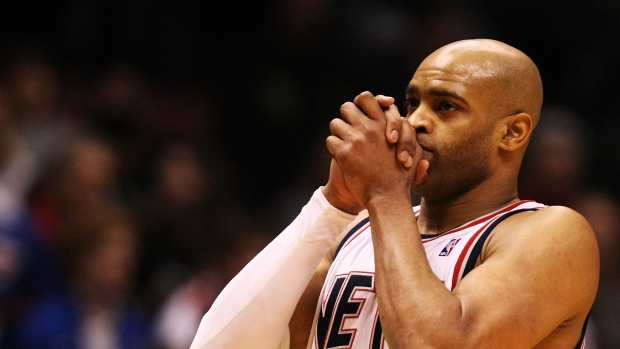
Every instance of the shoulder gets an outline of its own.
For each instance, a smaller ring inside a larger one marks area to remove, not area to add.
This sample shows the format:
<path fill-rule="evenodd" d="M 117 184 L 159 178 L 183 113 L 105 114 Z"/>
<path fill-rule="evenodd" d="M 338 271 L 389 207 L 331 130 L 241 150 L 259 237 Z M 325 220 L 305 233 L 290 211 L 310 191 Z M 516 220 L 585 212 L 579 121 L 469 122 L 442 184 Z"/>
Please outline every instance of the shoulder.
<path fill-rule="evenodd" d="M 552 276 L 557 282 L 562 283 L 558 278 L 562 278 L 564 282 L 591 285 L 584 292 L 595 294 L 598 283 L 599 263 L 599 256 L 598 245 L 595 234 L 590 224 L 581 214 L 574 210 L 563 206 L 549 206 L 537 210 L 513 215 L 497 226 L 492 238 L 488 244 L 485 258 L 491 258 L 495 255 L 507 257 L 514 261 L 543 269 L 553 270 L 562 272 Z"/>
<path fill-rule="evenodd" d="M 498 261 L 508 270 L 517 270 L 536 284 L 545 284 L 543 288 L 553 292 L 556 297 L 569 303 L 572 314 L 586 314 L 592 304 L 598 287 L 599 269 L 599 258 L 598 245 L 594 232 L 589 223 L 581 214 L 574 210 L 563 206 L 549 206 L 534 211 L 524 212 L 513 215 L 497 226 L 488 244 L 486 254 L 482 263 Z"/>
<path fill-rule="evenodd" d="M 595 234 L 590 224 L 581 214 L 574 210 L 563 206 L 548 206 L 534 211 L 522 212 L 509 217 L 496 227 L 486 249 L 485 256 L 498 252 L 531 253 L 538 251 L 544 252 L 548 257 L 558 254 L 565 258 L 589 260 L 593 264 L 598 264 L 598 246 Z"/>
<path fill-rule="evenodd" d="M 524 212 L 511 216 L 497 226 L 495 236 L 499 239 L 503 239 L 515 242 L 538 244 L 544 244 L 551 243 L 565 246 L 584 247 L 594 248 L 597 244 L 594 232 L 588 221 L 582 215 L 576 211 L 567 207 L 561 206 L 548 206 L 534 211 Z"/>

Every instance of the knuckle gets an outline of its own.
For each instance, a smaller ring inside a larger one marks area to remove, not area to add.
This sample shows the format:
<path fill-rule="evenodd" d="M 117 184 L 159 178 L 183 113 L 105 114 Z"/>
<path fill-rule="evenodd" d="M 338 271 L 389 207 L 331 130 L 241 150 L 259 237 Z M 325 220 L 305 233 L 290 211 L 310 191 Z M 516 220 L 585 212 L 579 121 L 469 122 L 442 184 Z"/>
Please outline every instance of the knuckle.
<path fill-rule="evenodd" d="M 346 157 L 348 155 L 352 152 L 352 146 L 349 142 L 345 142 L 340 149 L 340 150 L 342 153 L 342 155 Z"/>
<path fill-rule="evenodd" d="M 335 118 L 330 121 L 329 126 L 330 130 L 332 130 L 332 131 L 337 127 L 339 120 L 338 118 Z"/>
<path fill-rule="evenodd" d="M 325 138 L 325 145 L 329 148 L 331 148 L 333 143 L 333 138 L 332 138 L 333 136 L 331 135 Z"/>
<path fill-rule="evenodd" d="M 343 144 L 335 150 L 335 155 L 337 159 L 341 160 L 346 159 L 348 158 L 350 153 L 351 153 L 351 148 L 349 144 L 345 143 L 346 144 Z"/>
<path fill-rule="evenodd" d="M 355 133 L 351 135 L 351 143 L 355 145 L 360 144 L 364 142 L 365 138 L 362 134 L 358 133 Z"/>
<path fill-rule="evenodd" d="M 359 101 L 373 95 L 368 91 L 367 90 L 362 92 L 355 97 L 355 102 L 357 103 L 361 102 Z"/>
<path fill-rule="evenodd" d="M 346 113 L 350 108 L 352 103 L 348 101 L 341 105 L 339 109 L 341 113 L 342 114 Z"/>

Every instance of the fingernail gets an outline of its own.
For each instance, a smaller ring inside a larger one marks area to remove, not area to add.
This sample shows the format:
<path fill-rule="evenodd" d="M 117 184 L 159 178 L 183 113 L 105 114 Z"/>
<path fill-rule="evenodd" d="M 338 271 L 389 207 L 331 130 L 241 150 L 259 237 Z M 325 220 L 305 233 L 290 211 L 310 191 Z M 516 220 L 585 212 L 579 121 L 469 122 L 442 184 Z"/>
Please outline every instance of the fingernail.
<path fill-rule="evenodd" d="M 404 165 L 407 168 L 411 168 L 413 164 L 413 160 L 412 157 L 408 157 Z"/>
<path fill-rule="evenodd" d="M 398 131 L 396 130 L 392 130 L 390 136 L 391 140 L 394 142 L 396 142 L 398 139 Z"/>
<path fill-rule="evenodd" d="M 409 156 L 408 152 L 405 150 L 404 150 L 399 153 L 399 158 L 402 162 L 406 162 L 404 161 L 408 160 Z"/>

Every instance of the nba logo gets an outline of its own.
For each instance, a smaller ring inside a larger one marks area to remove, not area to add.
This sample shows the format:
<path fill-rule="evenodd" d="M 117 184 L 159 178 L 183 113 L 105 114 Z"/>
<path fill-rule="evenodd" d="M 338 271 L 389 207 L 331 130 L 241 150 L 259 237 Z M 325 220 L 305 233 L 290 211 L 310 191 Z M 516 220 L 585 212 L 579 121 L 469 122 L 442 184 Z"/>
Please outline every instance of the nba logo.
<path fill-rule="evenodd" d="M 447 245 L 443 248 L 439 255 L 440 256 L 448 256 L 453 249 L 460 240 L 460 238 L 456 239 L 453 239 L 449 241 Z"/>

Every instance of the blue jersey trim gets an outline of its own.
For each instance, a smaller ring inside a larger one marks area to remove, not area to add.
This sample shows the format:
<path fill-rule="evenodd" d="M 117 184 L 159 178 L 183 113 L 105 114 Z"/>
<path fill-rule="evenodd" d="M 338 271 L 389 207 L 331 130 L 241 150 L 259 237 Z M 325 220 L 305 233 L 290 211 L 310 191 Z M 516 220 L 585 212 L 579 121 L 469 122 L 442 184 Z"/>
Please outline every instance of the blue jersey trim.
<path fill-rule="evenodd" d="M 589 312 L 584 322 L 582 329 L 580 338 L 575 347 L 575 349 L 580 349 L 585 339 L 586 335 L 587 327 L 590 317 L 590 312 Z"/>
<path fill-rule="evenodd" d="M 486 240 L 487 240 L 491 233 L 497 225 L 507 218 L 513 215 L 526 211 L 534 211 L 538 208 L 525 208 L 511 211 L 505 213 L 494 221 L 482 234 L 476 243 L 468 259 L 463 273 L 461 279 L 462 279 L 472 270 L 473 270 L 479 257 L 481 253 Z"/>
<path fill-rule="evenodd" d="M 341 241 L 338 246 L 334 255 L 334 258 L 338 255 L 339 251 L 343 248 L 344 244 L 348 241 L 355 232 L 362 228 L 365 224 L 369 222 L 369 217 L 367 217 L 354 226 L 345 236 Z"/>

